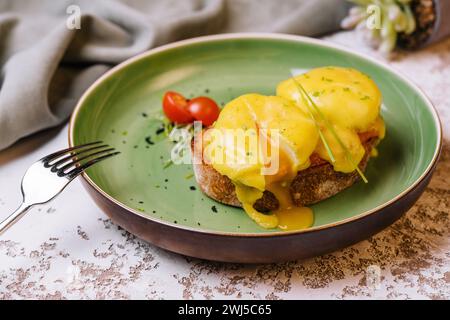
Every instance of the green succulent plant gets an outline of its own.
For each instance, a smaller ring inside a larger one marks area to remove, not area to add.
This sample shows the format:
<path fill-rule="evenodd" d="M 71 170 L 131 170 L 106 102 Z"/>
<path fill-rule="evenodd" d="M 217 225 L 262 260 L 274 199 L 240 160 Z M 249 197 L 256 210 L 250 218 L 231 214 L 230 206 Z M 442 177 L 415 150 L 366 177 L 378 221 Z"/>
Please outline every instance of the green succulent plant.
<path fill-rule="evenodd" d="M 341 25 L 344 29 L 351 29 L 355 28 L 363 33 L 364 39 L 373 47 L 383 54 L 388 55 L 395 49 L 397 42 L 398 34 L 403 33 L 407 35 L 412 34 L 416 29 L 416 20 L 411 9 L 411 4 L 412 0 L 347 0 L 355 4 L 350 10 L 348 16 L 342 20 Z M 373 22 L 379 22 L 378 24 Z"/>

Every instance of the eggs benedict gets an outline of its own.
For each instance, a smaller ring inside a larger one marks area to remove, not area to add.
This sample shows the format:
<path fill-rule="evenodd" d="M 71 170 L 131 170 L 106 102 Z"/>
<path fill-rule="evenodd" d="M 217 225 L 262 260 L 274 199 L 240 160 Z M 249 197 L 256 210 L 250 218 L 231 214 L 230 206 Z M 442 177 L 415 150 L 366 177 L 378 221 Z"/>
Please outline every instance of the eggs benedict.
<path fill-rule="evenodd" d="M 366 75 L 354 69 L 337 67 L 322 67 L 283 81 L 277 86 L 276 95 L 247 94 L 234 99 L 224 107 L 215 123 L 203 131 L 201 144 L 193 143 L 194 157 L 194 169 L 197 181 L 205 194 L 225 204 L 242 207 L 252 220 L 264 228 L 278 228 L 282 230 L 296 230 L 311 227 L 314 221 L 313 211 L 306 206 L 325 199 L 350 186 L 360 178 L 367 180 L 363 173 L 370 155 L 376 155 L 375 147 L 385 134 L 384 122 L 380 115 L 382 96 L 376 84 Z"/>

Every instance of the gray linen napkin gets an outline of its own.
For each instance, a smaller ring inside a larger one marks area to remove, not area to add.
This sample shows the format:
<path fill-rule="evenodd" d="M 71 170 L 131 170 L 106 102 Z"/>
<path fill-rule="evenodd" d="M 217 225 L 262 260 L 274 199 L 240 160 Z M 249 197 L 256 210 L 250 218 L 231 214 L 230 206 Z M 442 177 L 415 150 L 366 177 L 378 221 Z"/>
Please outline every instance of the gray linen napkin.
<path fill-rule="evenodd" d="M 338 30 L 340 21 L 347 13 L 347 3 L 342 0 L 112 0 L 0 0 L 0 150 L 11 145 L 22 137 L 62 123 L 69 117 L 78 99 L 91 83 L 113 65 L 153 47 L 177 40 L 208 34 L 235 32 L 277 32 L 315 36 Z M 77 24 L 76 15 L 79 9 L 81 14 L 80 29 L 73 29 Z"/>

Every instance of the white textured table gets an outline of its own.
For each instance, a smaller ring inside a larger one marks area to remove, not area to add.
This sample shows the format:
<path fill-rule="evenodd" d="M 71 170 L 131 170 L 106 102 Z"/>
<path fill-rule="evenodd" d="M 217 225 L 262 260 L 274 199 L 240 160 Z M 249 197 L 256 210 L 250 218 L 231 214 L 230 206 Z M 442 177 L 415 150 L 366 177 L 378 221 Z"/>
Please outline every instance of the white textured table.
<path fill-rule="evenodd" d="M 106 298 L 156 299 L 191 298 L 210 299 L 263 298 L 274 299 L 359 298 L 364 299 L 377 298 L 398 299 L 413 298 L 450 299 L 450 44 L 450 40 L 425 50 L 402 56 L 389 64 L 414 80 L 431 98 L 438 109 L 444 126 L 444 148 L 440 163 L 429 187 L 415 206 L 398 222 L 372 238 L 338 252 L 309 260 L 272 265 L 252 266 L 213 263 L 187 258 L 161 250 L 138 239 L 112 224 L 87 195 L 79 182 L 74 183 L 52 203 L 40 209 L 35 209 L 0 239 L 0 299 L 29 298 L 101 299 Z M 29 138 L 0 154 L 0 217 L 4 217 L 20 203 L 19 184 L 24 170 L 33 162 L 42 156 L 66 146 L 67 128 L 60 128 Z M 327 39 L 356 48 L 362 43 L 355 40 L 355 33 L 339 33 Z M 366 286 L 366 275 L 369 266 L 377 266 L 381 269 L 380 286 Z M 373 55 L 369 49 L 363 46 L 360 50 Z"/>

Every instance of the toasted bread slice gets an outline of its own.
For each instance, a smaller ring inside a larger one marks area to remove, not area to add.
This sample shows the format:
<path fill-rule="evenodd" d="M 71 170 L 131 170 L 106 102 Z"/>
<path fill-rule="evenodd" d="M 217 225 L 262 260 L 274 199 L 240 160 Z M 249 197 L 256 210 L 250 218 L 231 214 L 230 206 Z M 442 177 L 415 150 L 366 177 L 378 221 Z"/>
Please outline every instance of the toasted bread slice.
<path fill-rule="evenodd" d="M 353 185 L 356 181 L 360 179 L 357 172 L 347 173 L 335 172 L 332 165 L 325 161 L 312 161 L 312 165 L 308 168 L 299 172 L 292 182 L 290 188 L 290 192 L 294 203 L 298 206 L 307 206 L 319 202 L 328 198 Z M 228 177 L 221 174 L 210 165 L 202 161 L 201 163 L 194 163 L 193 167 L 196 179 L 202 191 L 211 198 L 217 201 L 231 206 L 242 207 L 242 205 L 237 198 L 234 185 Z M 266 212 L 278 209 L 279 203 L 275 196 L 270 191 L 265 191 L 262 198 L 256 201 L 254 205 L 255 209 L 261 212 Z M 363 142 L 366 152 L 358 167 L 364 171 L 370 157 L 371 151 L 378 142 L 378 138 L 373 137 Z"/>

